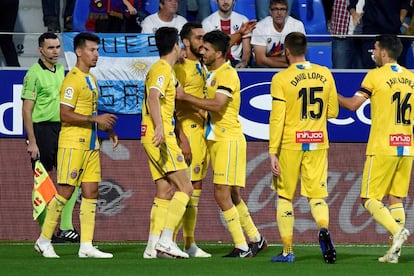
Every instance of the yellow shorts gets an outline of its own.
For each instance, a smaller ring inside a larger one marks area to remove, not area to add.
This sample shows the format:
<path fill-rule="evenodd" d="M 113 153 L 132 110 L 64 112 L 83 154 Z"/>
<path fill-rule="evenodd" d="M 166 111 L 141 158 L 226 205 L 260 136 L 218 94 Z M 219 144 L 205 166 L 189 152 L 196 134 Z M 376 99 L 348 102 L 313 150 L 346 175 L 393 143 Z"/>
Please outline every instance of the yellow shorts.
<path fill-rule="evenodd" d="M 242 137 L 227 141 L 207 141 L 207 143 L 210 155 L 213 172 L 213 184 L 220 184 L 232 186 L 245 187 L 246 169 L 246 141 L 243 135 Z"/>
<path fill-rule="evenodd" d="M 412 166 L 413 157 L 409 156 L 367 156 L 364 167 L 361 186 L 361 198 L 370 198 L 380 200 L 382 200 L 385 195 L 393 195 L 397 197 L 406 197 L 408 193 Z"/>
<path fill-rule="evenodd" d="M 160 145 L 160 147 L 156 147 L 151 143 L 143 143 L 144 149 L 148 157 L 149 161 L 149 165 L 151 173 L 153 180 L 157 180 L 166 176 L 167 173 L 176 171 L 188 168 L 181 150 L 178 145 L 174 137 L 174 140 L 167 141 Z"/>
<path fill-rule="evenodd" d="M 80 186 L 82 182 L 101 182 L 101 174 L 100 157 L 99 150 L 85 150 L 65 148 L 58 148 L 57 157 L 57 182 L 63 184 L 68 184 L 74 186 Z"/>
<path fill-rule="evenodd" d="M 327 149 L 307 151 L 281 149 L 278 157 L 281 173 L 279 177 L 273 177 L 272 189 L 276 191 L 279 196 L 292 200 L 295 194 L 299 178 L 300 176 L 301 188 L 301 195 L 310 198 L 324 198 L 328 196 L 327 183 L 328 166 L 327 153 Z"/>
<path fill-rule="evenodd" d="M 207 144 L 206 140 L 204 136 L 204 129 L 199 127 L 185 130 L 185 133 L 189 141 L 191 149 L 192 155 L 192 161 L 189 167 L 189 174 L 191 181 L 198 181 L 204 179 L 206 175 L 208 169 L 209 163 L 209 156 L 207 150 Z"/>

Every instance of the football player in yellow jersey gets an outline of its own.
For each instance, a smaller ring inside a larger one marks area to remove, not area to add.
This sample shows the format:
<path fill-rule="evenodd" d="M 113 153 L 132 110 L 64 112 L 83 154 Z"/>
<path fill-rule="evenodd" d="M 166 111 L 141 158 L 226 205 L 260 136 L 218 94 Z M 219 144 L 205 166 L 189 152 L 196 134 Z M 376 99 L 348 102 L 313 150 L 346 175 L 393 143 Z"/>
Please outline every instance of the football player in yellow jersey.
<path fill-rule="evenodd" d="M 51 243 L 51 238 L 61 211 L 72 195 L 76 186 L 80 186 L 82 190 L 82 201 L 80 207 L 80 228 L 81 236 L 78 254 L 79 258 L 112 258 L 113 254 L 99 251 L 92 243 L 95 225 L 95 217 L 98 194 L 98 184 L 101 180 L 101 169 L 99 155 L 99 145 L 97 135 L 98 126 L 109 133 L 114 143 L 114 150 L 118 144 L 118 137 L 112 128 L 116 121 L 116 116 L 112 114 L 97 114 L 98 96 L 98 91 L 95 78 L 89 72 L 91 67 L 95 67 L 98 59 L 98 46 L 101 39 L 92 33 L 80 33 L 74 37 L 74 48 L 77 58 L 76 66 L 66 75 L 61 88 L 60 101 L 60 115 L 62 126 L 59 138 L 59 144 L 57 156 L 57 172 L 58 192 L 48 205 L 48 210 L 40 236 L 35 244 L 35 249 L 45 257 L 50 258 L 58 258 Z"/>
<path fill-rule="evenodd" d="M 226 257 L 251 257 L 267 246 L 265 239 L 261 236 L 252 220 L 246 204 L 240 197 L 239 188 L 245 186 L 246 168 L 246 141 L 238 117 L 240 105 L 240 81 L 236 71 L 225 59 L 230 39 L 225 33 L 215 30 L 205 34 L 203 47 L 200 52 L 203 57 L 203 61 L 210 71 L 206 81 L 207 98 L 204 99 L 187 94 L 177 90 L 177 99 L 185 101 L 202 109 L 209 111 L 206 133 L 208 150 L 210 155 L 213 169 L 214 195 L 217 203 L 221 209 L 228 228 L 234 241 L 235 247 Z M 248 245 L 244 236 L 243 229 L 247 234 L 252 242 Z"/>
<path fill-rule="evenodd" d="M 308 198 L 311 212 L 319 230 L 319 240 L 325 262 L 334 263 L 336 259 L 336 250 L 331 240 L 329 230 L 329 208 L 324 199 L 328 196 L 327 187 L 327 178 L 328 168 L 327 153 L 329 145 L 327 130 L 327 119 L 336 117 L 339 109 L 335 83 L 329 68 L 310 63 L 305 58 L 307 43 L 305 35 L 300 32 L 293 32 L 286 36 L 285 43 L 286 56 L 289 67 L 273 76 L 271 84 L 272 108 L 269 120 L 270 133 L 269 142 L 269 153 L 273 182 L 272 188 L 277 192 L 278 197 L 276 211 L 277 222 L 283 245 L 283 251 L 271 259 L 272 262 L 295 262 L 293 250 L 294 211 L 292 201 L 294 197 L 299 177 L 301 182 L 301 195 Z"/>
<path fill-rule="evenodd" d="M 184 215 L 183 220 L 184 251 L 192 257 L 211 257 L 211 255 L 199 248 L 195 242 L 194 236 L 198 210 L 198 204 L 202 189 L 202 179 L 205 178 L 209 162 L 208 158 L 206 141 L 204 136 L 205 128 L 205 112 L 197 108 L 179 101 L 176 101 L 176 112 L 177 122 L 187 139 L 179 139 L 181 148 L 185 157 L 189 165 L 189 173 L 194 189 Z M 186 57 L 182 62 L 178 62 L 174 67 L 177 78 L 186 92 L 200 98 L 204 98 L 205 71 L 204 67 L 200 61 L 200 48 L 202 48 L 204 31 L 201 24 L 197 22 L 187 22 L 182 28 L 180 32 L 180 36 L 185 48 L 185 53 Z"/>
<path fill-rule="evenodd" d="M 366 159 L 362 179 L 360 196 L 364 207 L 368 210 L 375 220 L 390 232 L 393 237 L 392 245 L 385 255 L 379 258 L 379 262 L 397 263 L 402 245 L 409 236 L 409 232 L 405 227 L 405 214 L 403 202 L 408 193 L 414 152 L 413 141 L 413 116 L 412 107 L 414 103 L 414 74 L 405 68 L 397 64 L 397 60 L 402 51 L 402 43 L 396 35 L 380 35 L 376 39 L 373 57 L 378 68 L 370 70 L 363 80 L 360 88 L 350 99 L 339 95 L 339 102 L 342 107 L 355 111 L 369 98 L 371 102 L 371 127 L 366 152 Z M 387 195 L 390 208 L 384 207 L 382 200 Z"/>
<path fill-rule="evenodd" d="M 192 184 L 187 173 L 188 168 L 181 150 L 178 145 L 175 130 L 175 122 L 174 118 L 176 90 L 183 89 L 177 80 L 172 67 L 177 61 L 181 53 L 177 29 L 170 27 L 161 27 L 156 31 L 155 36 L 156 45 L 161 59 L 153 64 L 146 76 L 144 101 L 142 111 L 141 134 L 141 141 L 149 160 L 149 165 L 153 179 L 156 185 L 156 193 L 151 211 L 151 221 L 149 238 L 144 254 L 144 258 L 166 257 L 175 258 L 189 258 L 188 254 L 182 251 L 173 240 L 174 231 L 180 223 L 193 190 Z M 172 192 L 175 187 L 175 193 Z"/>

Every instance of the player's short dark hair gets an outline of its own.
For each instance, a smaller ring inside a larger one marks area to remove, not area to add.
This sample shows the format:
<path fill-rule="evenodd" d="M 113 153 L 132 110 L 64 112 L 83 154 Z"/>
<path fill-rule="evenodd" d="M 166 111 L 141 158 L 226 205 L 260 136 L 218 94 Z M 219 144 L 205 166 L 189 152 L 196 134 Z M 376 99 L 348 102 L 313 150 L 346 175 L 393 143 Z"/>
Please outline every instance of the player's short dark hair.
<path fill-rule="evenodd" d="M 38 39 L 38 45 L 39 47 L 43 47 L 44 43 L 46 39 L 58 39 L 58 37 L 55 33 L 47 32 L 42 34 L 41 34 Z"/>
<path fill-rule="evenodd" d="M 190 39 L 192 32 L 193 29 L 197 29 L 202 28 L 202 24 L 199 22 L 188 22 L 184 24 L 180 32 L 180 34 L 181 40 L 186 39 Z"/>
<path fill-rule="evenodd" d="M 387 35 L 380 35 L 376 37 L 376 41 L 378 41 L 379 45 L 380 48 L 386 50 L 388 54 L 388 56 L 392 59 L 397 60 L 400 55 L 401 55 L 403 48 L 402 42 L 401 42 L 400 38 L 397 37 L 397 35 L 385 34 Z"/>
<path fill-rule="evenodd" d="M 285 49 L 289 49 L 290 54 L 294 56 L 300 56 L 305 55 L 307 47 L 307 41 L 306 37 L 303 33 L 299 32 L 292 32 L 287 35 L 285 39 L 284 44 Z"/>
<path fill-rule="evenodd" d="M 161 27 L 155 32 L 155 36 L 156 46 L 159 52 L 159 55 L 162 56 L 169 54 L 173 49 L 175 44 L 179 43 L 178 31 L 176 28 L 172 27 Z"/>
<path fill-rule="evenodd" d="M 222 52 L 222 56 L 225 57 L 229 47 L 230 43 L 230 39 L 229 35 L 228 35 L 223 32 L 219 30 L 216 30 L 206 33 L 203 37 L 204 42 L 207 42 L 211 44 L 216 51 L 220 51 Z"/>
<path fill-rule="evenodd" d="M 75 36 L 73 43 L 74 49 L 75 50 L 84 46 L 85 46 L 87 40 L 88 41 L 92 41 L 98 43 L 96 44 L 100 44 L 100 38 L 96 35 L 92 33 L 86 32 L 81 32 Z"/>

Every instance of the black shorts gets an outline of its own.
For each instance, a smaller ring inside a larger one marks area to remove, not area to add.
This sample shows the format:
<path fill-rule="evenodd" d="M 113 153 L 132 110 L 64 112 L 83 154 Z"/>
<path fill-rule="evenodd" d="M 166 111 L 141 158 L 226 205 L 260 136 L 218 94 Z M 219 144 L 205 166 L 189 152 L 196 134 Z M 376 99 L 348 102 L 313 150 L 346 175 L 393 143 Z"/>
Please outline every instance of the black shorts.
<path fill-rule="evenodd" d="M 40 155 L 40 160 L 43 165 L 47 171 L 51 171 L 55 167 L 56 169 L 57 161 L 58 140 L 61 127 L 60 122 L 42 122 L 40 123 L 33 123 L 34 131 L 35 136 Z M 32 160 L 32 168 L 34 169 L 34 160 Z"/>

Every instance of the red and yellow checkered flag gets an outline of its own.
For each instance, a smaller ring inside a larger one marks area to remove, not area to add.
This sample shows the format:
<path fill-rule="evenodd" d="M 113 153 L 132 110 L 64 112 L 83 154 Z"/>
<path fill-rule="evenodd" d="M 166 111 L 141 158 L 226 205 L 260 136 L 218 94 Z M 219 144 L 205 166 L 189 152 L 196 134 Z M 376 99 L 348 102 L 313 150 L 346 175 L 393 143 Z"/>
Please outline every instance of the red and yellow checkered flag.
<path fill-rule="evenodd" d="M 34 180 L 34 184 L 32 196 L 33 212 L 34 221 L 41 214 L 46 207 L 48 202 L 50 201 L 57 192 L 53 182 L 50 177 L 47 171 L 39 160 L 35 161 Z"/>

